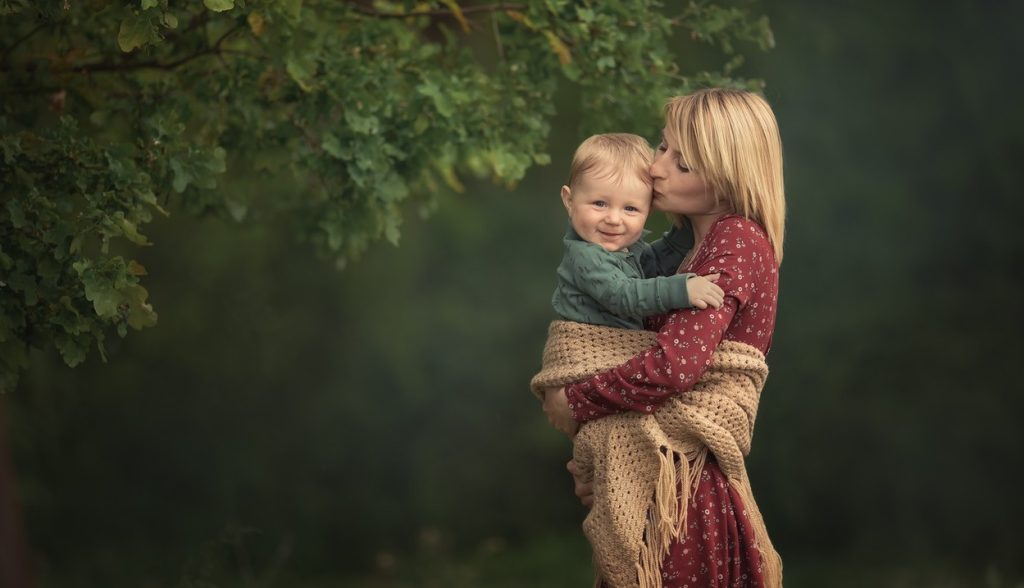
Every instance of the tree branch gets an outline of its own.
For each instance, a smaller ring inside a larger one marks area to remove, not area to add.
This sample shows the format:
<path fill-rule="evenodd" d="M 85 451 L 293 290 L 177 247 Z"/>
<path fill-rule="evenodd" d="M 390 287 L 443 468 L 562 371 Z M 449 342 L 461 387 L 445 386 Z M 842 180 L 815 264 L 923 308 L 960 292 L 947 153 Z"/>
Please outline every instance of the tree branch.
<path fill-rule="evenodd" d="M 492 27 L 497 49 L 497 53 L 500 60 L 504 61 L 506 59 L 498 25 L 497 13 L 492 13 Z"/>
<path fill-rule="evenodd" d="M 379 10 L 375 8 L 358 3 L 352 3 L 353 8 L 362 14 L 382 18 L 404 18 L 420 16 L 440 17 L 445 16 L 454 17 L 455 13 L 450 10 L 430 10 L 410 12 L 387 12 Z M 520 3 L 497 3 L 488 5 L 476 5 L 463 7 L 461 10 L 464 15 L 479 13 L 486 13 L 507 10 L 525 10 L 528 5 Z"/>
<path fill-rule="evenodd" d="M 3 53 L 0 56 L 0 61 L 5 61 L 12 51 L 19 45 L 26 41 L 40 31 L 48 26 L 48 23 L 41 23 L 24 35 L 16 40 L 7 47 L 3 49 Z"/>
<path fill-rule="evenodd" d="M 133 62 L 100 62 L 92 64 L 75 65 L 51 70 L 55 73 L 76 73 L 85 74 L 136 70 L 141 69 L 155 69 L 169 71 L 181 66 L 198 58 L 208 55 L 219 55 L 226 53 L 248 56 L 252 55 L 239 51 L 221 49 L 221 45 L 234 33 L 245 28 L 246 24 L 239 24 L 222 35 L 211 46 L 191 54 L 169 62 L 161 62 L 156 60 Z M 4 64 L 0 64 L 0 71 L 10 71 L 14 69 Z M 34 71 L 35 65 L 23 68 L 27 71 Z"/>

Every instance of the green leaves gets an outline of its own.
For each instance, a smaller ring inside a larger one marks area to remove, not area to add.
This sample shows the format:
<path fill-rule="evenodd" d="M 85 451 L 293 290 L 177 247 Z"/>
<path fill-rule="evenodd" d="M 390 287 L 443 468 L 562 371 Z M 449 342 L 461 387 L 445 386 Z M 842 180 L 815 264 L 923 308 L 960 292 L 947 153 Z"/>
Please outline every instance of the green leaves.
<path fill-rule="evenodd" d="M 221 12 L 231 10 L 234 6 L 234 0 L 203 0 L 204 5 L 210 10 L 216 12 Z"/>
<path fill-rule="evenodd" d="M 742 68 L 742 45 L 772 46 L 769 24 L 746 9 L 696 0 L 676 19 L 666 18 L 655 0 L 580 3 L 561 0 L 531 3 L 518 11 L 474 3 L 472 12 L 453 0 L 352 5 L 324 0 L 204 0 L 201 4 L 141 0 L 97 10 L 84 3 L 0 19 L 0 35 L 25 41 L 6 54 L 2 82 L 12 95 L 41 98 L 0 101 L 0 351 L 0 385 L 15 380 L 27 345 L 53 346 L 71 366 L 84 360 L 94 342 L 102 355 L 105 333 L 152 326 L 157 318 L 142 282 L 148 271 L 132 259 L 135 248 L 151 246 L 145 228 L 155 215 L 177 210 L 243 223 L 285 214 L 301 237 L 340 267 L 379 243 L 398 244 L 403 213 L 410 206 L 427 211 L 443 192 L 465 190 L 464 177 L 471 176 L 512 187 L 533 166 L 551 161 L 546 144 L 560 83 L 578 86 L 580 134 L 626 128 L 648 134 L 659 126 L 664 98 L 703 84 L 758 86 L 758 82 L 731 77 Z M 679 30 L 720 47 L 727 57 L 719 71 L 689 72 L 668 49 L 671 32 Z M 373 13 L 408 11 L 402 19 Z M 25 3 L 7 2 L 14 13 Z"/>
<path fill-rule="evenodd" d="M 150 244 L 140 228 L 152 219 L 152 211 L 166 213 L 157 201 L 151 176 L 139 168 L 135 151 L 122 145 L 103 148 L 84 136 L 75 120 L 63 117 L 58 125 L 39 134 L 12 129 L 9 118 L 0 117 L 4 162 L 0 169 L 0 194 L 5 204 L 0 210 L 0 348 L 13 359 L 0 362 L 0 386 L 12 386 L 21 370 L 28 345 L 52 344 L 70 366 L 83 362 L 94 342 L 101 351 L 107 326 L 125 334 L 128 327 L 141 328 L 155 324 L 156 316 L 138 279 L 146 273 L 141 264 L 108 254 L 110 242 L 120 238 L 134 246 Z"/>
<path fill-rule="evenodd" d="M 74 268 L 79 274 L 85 289 L 86 299 L 93 303 L 96 314 L 101 318 L 112 318 L 117 315 L 120 298 L 112 280 L 106 277 L 100 272 L 93 269 L 91 263 L 87 261 L 82 261 L 74 264 Z"/>
<path fill-rule="evenodd" d="M 316 88 L 315 79 L 317 72 L 317 64 L 313 55 L 306 55 L 292 55 L 287 58 L 286 63 L 286 70 L 291 77 L 300 87 L 304 92 L 311 92 Z"/>
<path fill-rule="evenodd" d="M 190 149 L 185 153 L 172 157 L 169 162 L 173 175 L 172 186 L 176 193 L 183 193 L 192 184 L 211 190 L 217 186 L 217 177 L 226 171 L 226 150 L 219 146 L 212 149 Z"/>
<path fill-rule="evenodd" d="M 727 55 L 735 52 L 734 42 L 738 40 L 753 42 L 763 51 L 774 46 L 774 39 L 767 16 L 755 17 L 746 10 L 738 7 L 723 7 L 711 2 L 703 1 L 690 3 L 684 12 L 683 25 L 690 30 L 694 38 L 718 45 Z"/>
<path fill-rule="evenodd" d="M 451 118 L 455 113 L 455 108 L 449 96 L 441 89 L 439 85 L 431 81 L 425 81 L 416 88 L 417 92 L 424 96 L 429 97 L 433 106 L 439 115 L 445 118 Z"/>
<path fill-rule="evenodd" d="M 117 36 L 118 45 L 123 52 L 128 53 L 136 49 L 159 40 L 159 33 L 157 28 L 149 15 L 145 13 L 139 14 L 132 14 L 121 21 Z"/>
<path fill-rule="evenodd" d="M 92 302 L 96 315 L 103 319 L 108 319 L 116 326 L 123 337 L 126 333 L 122 325 L 126 324 L 136 329 L 156 325 L 157 315 L 147 302 L 148 292 L 138 282 L 138 278 L 129 269 L 131 264 L 127 264 L 122 257 L 118 256 L 96 265 L 88 261 L 77 262 L 72 266 L 79 276 L 85 292 L 86 299 Z"/>
<path fill-rule="evenodd" d="M 16 201 L 12 200 L 7 203 L 7 209 L 9 214 L 8 219 L 12 227 L 19 229 L 26 227 L 26 221 L 25 216 L 20 204 Z"/>
<path fill-rule="evenodd" d="M 4 0 L 0 2 L 0 16 L 15 14 L 31 6 L 30 1 L 28 0 Z"/>

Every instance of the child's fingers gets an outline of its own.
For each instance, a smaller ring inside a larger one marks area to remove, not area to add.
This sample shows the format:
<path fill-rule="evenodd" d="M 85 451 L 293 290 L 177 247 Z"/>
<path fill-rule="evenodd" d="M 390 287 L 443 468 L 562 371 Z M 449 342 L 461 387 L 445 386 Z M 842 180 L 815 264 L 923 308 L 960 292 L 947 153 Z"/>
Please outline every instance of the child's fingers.
<path fill-rule="evenodd" d="M 695 301 L 694 306 L 700 309 L 705 309 L 707 308 L 707 304 L 703 299 L 699 299 Z"/>
<path fill-rule="evenodd" d="M 706 279 L 712 282 L 716 282 L 719 278 L 721 274 L 719 273 L 713 273 L 715 274 L 710 274 L 703 276 Z"/>

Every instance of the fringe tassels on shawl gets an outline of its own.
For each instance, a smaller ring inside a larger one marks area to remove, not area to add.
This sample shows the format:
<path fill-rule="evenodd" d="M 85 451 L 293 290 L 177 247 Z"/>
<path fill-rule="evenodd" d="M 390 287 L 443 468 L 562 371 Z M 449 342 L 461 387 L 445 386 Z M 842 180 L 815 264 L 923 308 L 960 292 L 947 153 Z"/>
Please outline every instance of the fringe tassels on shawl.
<path fill-rule="evenodd" d="M 673 540 L 683 536 L 683 531 L 686 527 L 689 499 L 696 491 L 707 457 L 707 447 L 698 449 L 691 465 L 689 456 L 666 448 L 660 450 L 659 475 L 652 504 L 648 512 L 644 535 L 645 539 L 640 549 L 640 557 L 637 563 L 637 575 L 640 588 L 661 588 L 661 566 Z"/>
<path fill-rule="evenodd" d="M 740 495 L 757 543 L 757 548 L 761 555 L 762 571 L 765 587 L 782 587 L 782 562 L 780 556 L 774 548 L 769 538 L 765 523 L 754 498 L 749 480 L 745 472 L 741 478 L 731 478 L 730 482 L 733 487 Z"/>
<path fill-rule="evenodd" d="M 669 551 L 672 541 L 683 538 L 687 522 L 689 500 L 695 495 L 708 455 L 707 447 L 702 447 L 693 458 L 664 448 L 661 452 L 659 477 L 644 532 L 644 540 L 636 566 L 639 588 L 662 588 L 661 566 Z M 761 555 L 762 572 L 765 587 L 782 586 L 782 567 L 781 560 L 771 544 L 764 521 L 753 497 L 751 486 L 744 472 L 740 478 L 732 478 L 728 481 L 740 496 Z M 594 585 L 601 585 L 601 580 L 599 575 Z"/>
<path fill-rule="evenodd" d="M 742 501 L 759 550 L 766 588 L 780 588 L 782 564 L 768 537 L 766 527 L 755 502 L 742 460 L 749 448 L 757 406 L 767 372 L 763 355 L 755 347 L 724 340 L 713 353 L 711 365 L 691 392 L 667 402 L 654 416 L 628 412 L 586 423 L 574 439 L 574 457 L 583 479 L 592 481 L 596 500 L 582 526 L 594 550 L 597 572 L 614 588 L 661 588 L 661 565 L 673 540 L 683 536 L 689 504 L 710 451 Z M 543 369 L 531 380 L 531 388 L 540 397 L 544 388 L 564 385 L 621 364 L 654 344 L 654 333 L 556 321 L 551 324 L 543 359 Z"/>

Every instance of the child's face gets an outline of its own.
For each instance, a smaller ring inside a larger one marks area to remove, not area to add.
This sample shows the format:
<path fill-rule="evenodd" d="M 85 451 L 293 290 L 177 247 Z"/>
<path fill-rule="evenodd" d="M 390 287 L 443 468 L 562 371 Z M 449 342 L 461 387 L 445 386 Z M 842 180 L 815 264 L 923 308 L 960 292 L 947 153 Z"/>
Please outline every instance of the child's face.
<path fill-rule="evenodd" d="M 650 186 L 638 177 L 630 175 L 617 184 L 598 170 L 592 170 L 582 176 L 573 190 L 566 186 L 562 187 L 561 195 L 572 225 L 579 236 L 586 241 L 600 245 L 609 251 L 619 251 L 640 239 L 650 209 L 652 194 Z"/>

